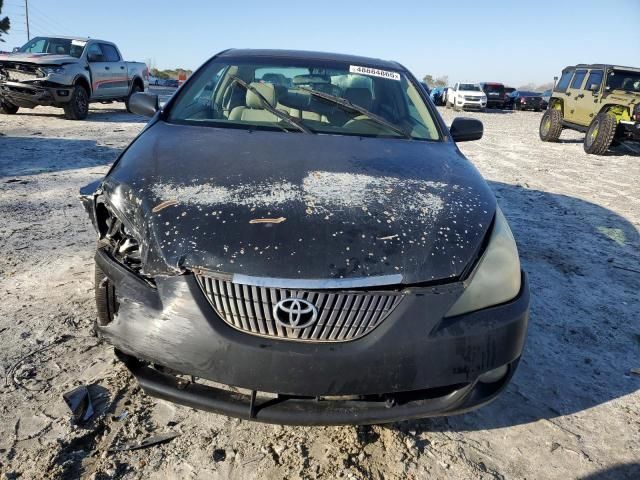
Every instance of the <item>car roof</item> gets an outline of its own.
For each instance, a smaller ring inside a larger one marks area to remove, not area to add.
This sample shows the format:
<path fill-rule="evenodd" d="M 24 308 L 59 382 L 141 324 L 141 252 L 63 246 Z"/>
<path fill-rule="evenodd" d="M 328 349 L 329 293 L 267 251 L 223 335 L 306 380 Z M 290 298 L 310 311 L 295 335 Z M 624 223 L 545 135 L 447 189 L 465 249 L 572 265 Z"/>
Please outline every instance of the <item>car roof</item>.
<path fill-rule="evenodd" d="M 314 51 L 292 50 L 266 49 L 229 49 L 217 55 L 220 57 L 234 58 L 251 57 L 268 57 L 292 59 L 335 61 L 345 62 L 357 64 L 363 64 L 379 68 L 401 69 L 406 70 L 403 66 L 397 62 L 375 58 L 344 54 Z"/>
<path fill-rule="evenodd" d="M 640 72 L 640 68 L 634 67 L 616 65 L 606 64 L 578 64 L 574 66 L 567 66 L 564 70 L 581 68 L 582 69 L 604 69 L 609 68 L 625 70 L 634 71 Z"/>

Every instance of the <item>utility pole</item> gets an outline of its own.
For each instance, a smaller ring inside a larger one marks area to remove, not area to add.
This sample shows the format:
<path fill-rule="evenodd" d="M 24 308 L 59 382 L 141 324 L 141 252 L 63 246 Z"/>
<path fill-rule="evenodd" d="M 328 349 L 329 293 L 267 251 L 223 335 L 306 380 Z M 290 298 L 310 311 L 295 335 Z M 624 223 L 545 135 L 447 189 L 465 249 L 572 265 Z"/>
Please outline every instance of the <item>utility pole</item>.
<path fill-rule="evenodd" d="M 29 42 L 30 38 L 29 20 L 28 5 L 28 0 L 25 0 L 25 11 L 26 23 L 27 39 Z"/>

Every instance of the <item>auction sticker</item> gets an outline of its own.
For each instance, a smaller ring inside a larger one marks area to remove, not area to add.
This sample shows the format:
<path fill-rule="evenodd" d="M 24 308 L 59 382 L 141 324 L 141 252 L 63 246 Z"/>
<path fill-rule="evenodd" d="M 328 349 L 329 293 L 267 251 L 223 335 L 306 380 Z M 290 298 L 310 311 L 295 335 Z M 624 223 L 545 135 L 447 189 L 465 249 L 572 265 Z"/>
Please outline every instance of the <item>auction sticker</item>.
<path fill-rule="evenodd" d="M 85 46 L 87 42 L 86 41 L 78 40 L 73 40 L 72 39 L 71 44 L 75 46 L 79 46 L 83 47 Z"/>
<path fill-rule="evenodd" d="M 375 68 L 354 65 L 350 65 L 349 72 L 353 73 L 384 78 L 389 79 L 400 81 L 401 77 L 399 73 L 391 71 L 382 70 Z"/>

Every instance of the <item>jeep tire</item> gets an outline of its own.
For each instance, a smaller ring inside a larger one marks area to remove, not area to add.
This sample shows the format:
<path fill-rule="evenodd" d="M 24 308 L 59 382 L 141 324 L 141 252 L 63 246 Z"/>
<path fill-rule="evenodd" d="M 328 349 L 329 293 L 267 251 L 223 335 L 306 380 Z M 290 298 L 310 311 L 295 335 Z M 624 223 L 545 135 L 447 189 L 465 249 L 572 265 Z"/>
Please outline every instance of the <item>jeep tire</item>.
<path fill-rule="evenodd" d="M 539 128 L 540 140 L 547 142 L 557 142 L 562 132 L 562 124 L 563 116 L 561 110 L 549 109 L 543 115 Z"/>
<path fill-rule="evenodd" d="M 591 123 L 584 138 L 584 151 L 589 154 L 602 155 L 609 149 L 614 139 L 617 127 L 617 122 L 615 116 L 609 113 L 604 112 L 597 115 Z"/>
<path fill-rule="evenodd" d="M 85 88 L 81 85 L 76 85 L 70 100 L 63 108 L 67 119 L 76 120 L 82 120 L 87 117 L 89 109 L 89 94 Z"/>
<path fill-rule="evenodd" d="M 10 103 L 0 100 L 0 113 L 5 114 L 11 115 L 16 114 L 19 108 L 19 107 Z"/>

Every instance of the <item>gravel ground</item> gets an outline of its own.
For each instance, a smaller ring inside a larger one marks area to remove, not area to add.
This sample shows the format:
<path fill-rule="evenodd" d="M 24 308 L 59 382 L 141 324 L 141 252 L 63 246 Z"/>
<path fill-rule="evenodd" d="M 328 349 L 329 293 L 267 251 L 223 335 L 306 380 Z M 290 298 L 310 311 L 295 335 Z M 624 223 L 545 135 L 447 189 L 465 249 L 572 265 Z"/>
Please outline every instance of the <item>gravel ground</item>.
<path fill-rule="evenodd" d="M 257 424 L 197 411 L 146 397 L 115 358 L 112 349 L 93 338 L 91 326 L 96 313 L 92 294 L 94 232 L 77 199 L 78 188 L 102 176 L 116 156 L 144 126 L 144 119 L 126 113 L 120 104 L 95 106 L 86 121 L 64 121 L 59 110 L 43 108 L 0 117 L 0 342 L 0 471 L 4 478 L 312 478 L 389 479 L 434 478 L 531 478 L 640 478 L 640 377 L 631 371 L 640 367 L 640 236 L 640 157 L 624 144 L 605 157 L 588 156 L 583 152 L 580 134 L 564 131 L 561 144 L 543 144 L 537 136 L 540 113 L 522 112 L 465 114 L 483 120 L 486 134 L 481 141 L 461 144 L 461 149 L 482 172 L 494 190 L 518 240 L 523 266 L 530 276 L 532 299 L 530 327 L 525 354 L 513 382 L 499 399 L 483 409 L 461 416 L 368 427 L 295 428 Z M 89 384 L 96 403 L 96 418 L 84 427 L 73 426 L 61 394 L 81 384 Z M 110 447 L 166 432 L 182 434 L 168 443 L 136 451 L 108 452 Z M 455 114 L 443 109 L 441 113 L 449 123 Z"/>

